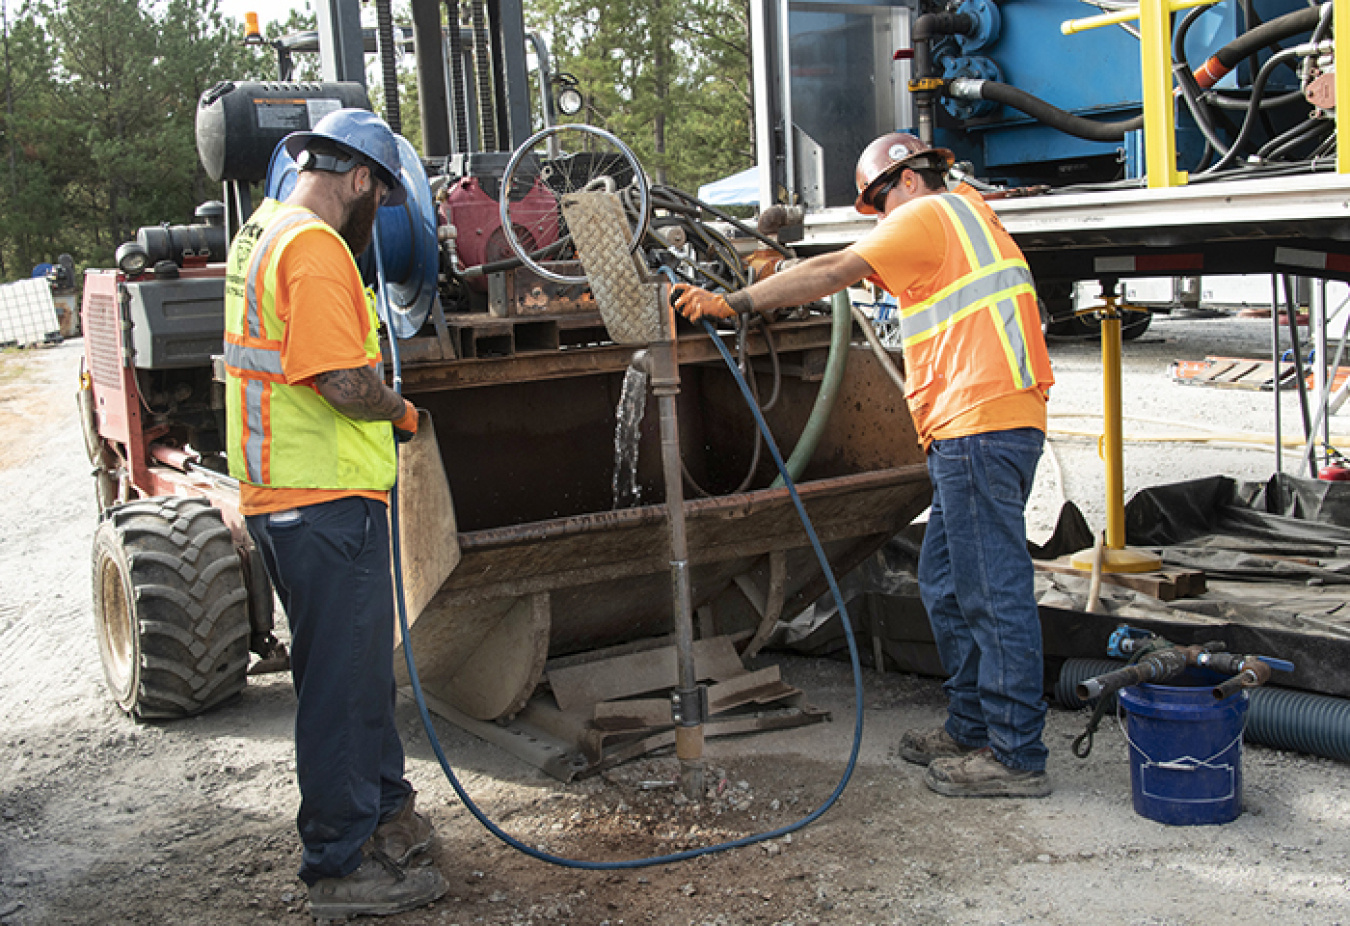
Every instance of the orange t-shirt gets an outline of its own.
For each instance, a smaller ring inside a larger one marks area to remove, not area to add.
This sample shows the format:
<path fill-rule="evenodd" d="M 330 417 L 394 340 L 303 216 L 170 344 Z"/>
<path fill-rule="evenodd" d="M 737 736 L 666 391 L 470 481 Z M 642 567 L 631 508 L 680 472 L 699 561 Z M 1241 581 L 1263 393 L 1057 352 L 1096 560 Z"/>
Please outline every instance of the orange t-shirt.
<path fill-rule="evenodd" d="M 370 316 L 365 302 L 363 285 L 342 241 L 320 229 L 301 231 L 283 251 L 277 271 L 276 313 L 286 326 L 282 344 L 282 368 L 289 385 L 313 387 L 313 377 L 325 372 L 368 366 L 364 344 L 370 331 Z M 264 514 L 354 496 L 387 502 L 387 491 L 374 490 L 292 488 L 259 486 L 240 482 L 240 511 L 246 515 Z"/>
<path fill-rule="evenodd" d="M 947 246 L 947 233 L 935 203 L 926 205 L 921 197 L 912 204 L 915 208 L 898 209 L 879 222 L 873 230 L 848 248 L 867 263 L 875 273 L 873 280 L 898 298 L 902 305 L 915 303 L 931 296 L 934 280 L 943 267 Z M 1030 427 L 1045 431 L 1047 427 L 1046 397 L 1041 389 L 1028 389 L 992 400 L 965 410 L 933 430 L 929 440 L 952 439 L 991 431 Z M 980 204 L 982 210 L 986 208 L 977 191 L 961 183 L 953 192 Z"/>

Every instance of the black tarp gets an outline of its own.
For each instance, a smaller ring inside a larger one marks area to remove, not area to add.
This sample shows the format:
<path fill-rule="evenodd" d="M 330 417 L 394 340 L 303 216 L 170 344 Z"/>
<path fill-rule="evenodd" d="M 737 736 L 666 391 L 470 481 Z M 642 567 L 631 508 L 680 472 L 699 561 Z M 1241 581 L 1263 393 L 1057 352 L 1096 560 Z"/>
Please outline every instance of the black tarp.
<path fill-rule="evenodd" d="M 1295 662 L 1295 674 L 1276 676 L 1275 683 L 1327 694 L 1350 696 L 1350 485 L 1278 475 L 1262 484 L 1218 476 L 1141 490 L 1125 507 L 1127 544 L 1157 552 L 1168 566 L 1204 570 L 1209 590 L 1201 597 L 1165 602 L 1115 586 L 1103 585 L 1101 613 L 1085 613 L 1088 577 L 1042 573 L 1037 578 L 1049 672 L 1052 676 L 1065 657 L 1103 658 L 1107 636 L 1122 622 L 1154 631 L 1180 644 L 1222 640 L 1230 651 L 1275 656 Z M 843 582 L 856 630 L 882 635 L 886 654 L 903 669 L 940 673 L 913 577 L 923 526 L 916 523 L 891 541 Z M 820 654 L 842 652 L 843 641 L 832 601 L 821 599 L 778 637 L 797 650 Z M 1093 533 L 1078 509 L 1070 504 L 1062 511 L 1054 535 L 1042 546 L 1030 545 L 1034 558 L 1051 559 L 1091 546 Z"/>

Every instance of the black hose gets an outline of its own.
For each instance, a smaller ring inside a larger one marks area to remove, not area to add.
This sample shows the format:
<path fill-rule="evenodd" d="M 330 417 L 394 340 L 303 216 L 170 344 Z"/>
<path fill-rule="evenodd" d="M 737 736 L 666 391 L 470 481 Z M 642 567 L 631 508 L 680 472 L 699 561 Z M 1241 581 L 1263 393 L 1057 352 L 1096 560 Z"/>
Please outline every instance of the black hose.
<path fill-rule="evenodd" d="M 468 280 L 475 279 L 489 274 L 513 269 L 523 266 L 524 261 L 517 257 L 509 257 L 497 261 L 481 264 L 467 269 L 460 275 L 461 279 Z M 562 251 L 572 240 L 570 236 L 565 235 L 553 243 L 530 254 L 530 259 L 536 261 L 542 260 L 553 256 Z"/>
<path fill-rule="evenodd" d="M 1211 151 L 1217 151 L 1221 157 L 1228 152 L 1228 145 L 1219 139 L 1214 116 L 1222 120 L 1225 129 L 1231 138 L 1236 133 L 1236 129 L 1222 112 L 1217 110 L 1212 114 L 1208 108 L 1184 54 L 1185 41 L 1193 23 L 1209 9 L 1202 6 L 1191 10 L 1178 25 L 1172 45 L 1174 78 L 1186 104 L 1207 142 L 1207 149 L 1200 162 L 1204 164 Z"/>
<path fill-rule="evenodd" d="M 1266 46 L 1271 46 L 1279 41 L 1311 30 L 1317 25 L 1322 13 L 1320 5 L 1300 9 L 1262 24 L 1245 32 L 1213 55 L 1207 62 L 1195 71 L 1194 75 L 1202 88 L 1208 89 L 1243 60 Z"/>
<path fill-rule="evenodd" d="M 1199 100 L 1199 90 L 1190 71 L 1184 62 L 1175 62 L 1173 66 L 1174 76 L 1187 106 L 1206 141 L 1206 152 L 1202 155 L 1201 164 L 1211 151 L 1217 151 L 1221 156 L 1227 154 L 1229 148 L 1219 138 L 1208 113 Z"/>
<path fill-rule="evenodd" d="M 1203 91 L 1203 97 L 1206 104 L 1219 109 L 1233 111 L 1247 111 L 1251 106 L 1250 96 L 1238 97 L 1212 90 Z M 1297 102 L 1306 102 L 1306 98 L 1301 90 L 1294 90 L 1278 96 L 1262 99 L 1259 104 L 1261 110 L 1268 110 L 1280 108 Z"/>
<path fill-rule="evenodd" d="M 1286 64 L 1297 55 L 1296 49 L 1286 49 L 1270 57 L 1262 67 L 1252 85 L 1252 102 L 1238 135 L 1225 155 L 1214 165 L 1205 171 L 1207 175 L 1221 171 L 1235 160 L 1248 140 L 1254 127 L 1259 107 L 1259 102 L 1264 92 L 1264 88 L 1275 68 Z"/>
<path fill-rule="evenodd" d="M 1097 122 L 1065 111 L 1027 92 L 1003 83 L 988 81 L 959 79 L 945 83 L 943 90 L 947 95 L 963 99 L 976 98 L 999 103 L 1016 109 L 1059 131 L 1091 141 L 1106 142 L 1122 141 L 1126 133 L 1143 127 L 1143 116 L 1112 123 Z"/>
<path fill-rule="evenodd" d="M 386 113 L 386 120 L 395 134 L 402 134 L 400 109 L 398 92 L 397 51 L 394 43 L 391 0 L 376 0 L 377 25 L 383 89 Z"/>
<path fill-rule="evenodd" d="M 675 187 L 660 186 L 653 188 L 653 193 L 658 190 L 685 201 L 729 224 L 746 235 L 755 238 L 765 245 L 776 250 L 785 257 L 793 256 L 791 251 L 772 238 L 761 233 L 755 228 L 719 209 L 698 199 L 690 194 Z"/>
<path fill-rule="evenodd" d="M 1323 132 L 1328 132 L 1334 129 L 1334 124 L 1326 119 L 1310 118 L 1273 139 L 1257 151 L 1257 158 L 1261 160 L 1277 160 L 1284 155 Z"/>

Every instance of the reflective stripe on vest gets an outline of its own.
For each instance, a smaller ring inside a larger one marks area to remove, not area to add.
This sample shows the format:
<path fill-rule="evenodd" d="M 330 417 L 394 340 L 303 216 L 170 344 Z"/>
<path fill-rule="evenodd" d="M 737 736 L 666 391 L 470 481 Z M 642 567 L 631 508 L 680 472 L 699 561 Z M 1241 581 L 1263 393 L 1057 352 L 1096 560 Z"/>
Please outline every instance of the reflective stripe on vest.
<path fill-rule="evenodd" d="M 937 336 L 953 325 L 978 312 L 989 311 L 1009 365 L 1014 384 L 1019 389 L 1031 388 L 1036 382 L 1018 313 L 1015 297 L 1035 294 L 1030 272 L 1023 258 L 1000 258 L 995 237 L 985 221 L 963 197 L 949 193 L 938 196 L 938 205 L 948 214 L 972 271 L 927 300 L 902 310 L 900 318 L 903 344 L 906 349 Z"/>
<path fill-rule="evenodd" d="M 311 384 L 288 384 L 281 359 L 286 326 L 277 315 L 274 296 L 282 253 L 299 234 L 313 228 L 337 235 L 313 213 L 267 200 L 241 230 L 235 249 L 249 247 L 247 235 L 257 235 L 250 252 L 232 251 L 227 277 L 225 346 L 228 448 L 231 474 L 251 484 L 284 487 L 381 490 L 391 487 L 396 465 L 388 422 L 354 420 L 335 411 Z M 360 303 L 371 318 L 364 347 L 369 364 L 379 360 L 378 323 L 367 300 Z M 354 262 L 350 268 L 353 279 L 359 278 Z"/>

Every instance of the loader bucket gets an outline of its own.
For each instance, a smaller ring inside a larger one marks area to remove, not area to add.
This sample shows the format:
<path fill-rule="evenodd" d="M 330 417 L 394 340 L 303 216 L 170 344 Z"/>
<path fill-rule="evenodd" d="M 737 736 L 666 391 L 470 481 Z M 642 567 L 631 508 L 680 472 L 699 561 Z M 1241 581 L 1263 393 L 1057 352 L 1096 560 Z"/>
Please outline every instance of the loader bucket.
<path fill-rule="evenodd" d="M 509 718 L 522 709 L 540 682 L 548 659 L 671 632 L 671 580 L 656 418 L 651 397 L 638 446 L 641 505 L 613 510 L 614 419 L 629 352 L 616 346 L 600 372 L 573 374 L 565 351 L 519 356 L 490 382 L 454 381 L 433 363 L 408 368 L 406 389 L 415 403 L 431 412 L 455 506 L 462 560 L 411 625 L 410 636 L 422 686 L 431 697 L 477 720 Z M 787 562 L 784 617 L 791 617 L 826 591 L 826 583 L 786 489 L 767 489 L 776 474 L 767 451 L 754 457 L 754 423 L 732 376 L 714 357 L 708 338 L 689 334 L 681 342 L 680 445 L 687 474 L 708 496 L 686 484 L 686 512 L 693 600 L 703 633 L 726 634 L 755 629 L 761 618 L 743 591 L 746 576 L 762 587 L 769 554 L 781 554 Z M 837 576 L 856 566 L 928 506 L 931 487 L 904 400 L 868 350 L 852 348 L 833 414 L 798 489 Z M 782 391 L 766 417 L 786 457 L 810 416 L 825 358 L 828 320 L 789 322 L 778 334 Z M 760 355 L 753 375 L 763 402 L 774 389 L 769 361 Z M 756 469 L 748 490 L 733 494 L 753 463 Z"/>

